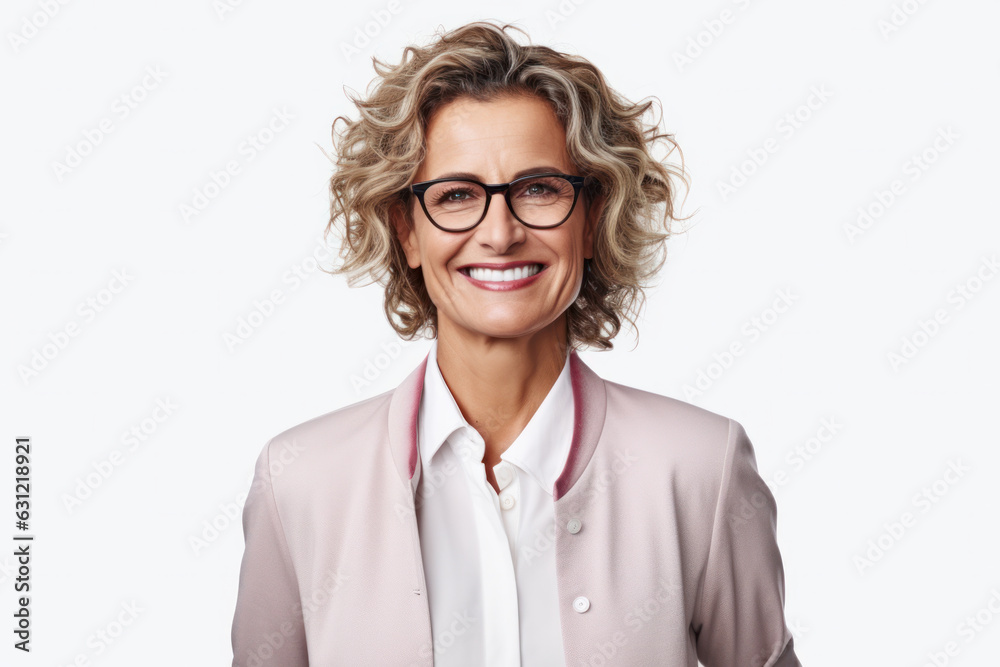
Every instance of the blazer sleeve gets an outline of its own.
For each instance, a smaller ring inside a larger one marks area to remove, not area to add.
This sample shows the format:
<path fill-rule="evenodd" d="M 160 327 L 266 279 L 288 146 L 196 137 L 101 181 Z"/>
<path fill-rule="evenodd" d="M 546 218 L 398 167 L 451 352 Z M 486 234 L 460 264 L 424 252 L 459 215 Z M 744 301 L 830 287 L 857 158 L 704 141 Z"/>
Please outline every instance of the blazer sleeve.
<path fill-rule="evenodd" d="M 782 562 L 776 540 L 776 504 L 772 494 L 758 472 L 753 447 L 742 425 L 730 418 L 728 441 L 701 592 L 692 621 L 698 658 L 707 667 L 802 667 L 793 648 L 793 639 L 784 619 L 784 575 Z"/>
<path fill-rule="evenodd" d="M 270 471 L 270 440 L 257 457 L 253 479 L 243 510 L 242 518 L 245 546 L 239 577 L 238 595 L 232 629 L 233 667 L 308 667 L 305 629 L 298 586 L 289 551 L 274 498 L 273 482 Z"/>

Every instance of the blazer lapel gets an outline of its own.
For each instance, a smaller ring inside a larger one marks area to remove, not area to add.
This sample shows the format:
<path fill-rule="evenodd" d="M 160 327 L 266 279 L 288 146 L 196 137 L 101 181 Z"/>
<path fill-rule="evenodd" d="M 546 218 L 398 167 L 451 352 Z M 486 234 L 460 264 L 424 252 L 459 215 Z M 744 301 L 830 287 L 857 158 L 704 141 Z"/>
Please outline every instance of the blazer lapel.
<path fill-rule="evenodd" d="M 570 370 L 574 401 L 574 431 L 570 450 L 563 470 L 555 485 L 552 496 L 556 501 L 565 495 L 576 483 L 589 463 L 597 445 L 604 426 L 607 404 L 606 388 L 604 380 L 581 359 L 574 349 L 570 355 Z"/>
<path fill-rule="evenodd" d="M 574 401 L 574 432 L 566 464 L 553 489 L 553 496 L 556 501 L 566 494 L 579 479 L 594 453 L 604 424 L 606 413 L 606 383 L 572 350 L 570 354 L 570 372 Z M 424 376 L 429 355 L 425 355 L 424 359 L 398 386 L 391 397 L 388 415 L 389 444 L 396 469 L 402 483 L 410 485 L 413 494 L 419 479 L 419 460 L 417 438 L 417 423 Z"/>

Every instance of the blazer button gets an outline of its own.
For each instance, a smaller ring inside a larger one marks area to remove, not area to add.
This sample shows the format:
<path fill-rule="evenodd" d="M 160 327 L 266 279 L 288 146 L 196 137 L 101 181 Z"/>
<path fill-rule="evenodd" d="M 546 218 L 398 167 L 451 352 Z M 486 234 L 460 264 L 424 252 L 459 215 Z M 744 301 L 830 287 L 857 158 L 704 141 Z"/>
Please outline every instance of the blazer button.
<path fill-rule="evenodd" d="M 577 534 L 582 528 L 582 524 L 580 520 L 576 518 L 572 518 L 567 522 L 566 527 L 569 533 L 573 534 Z"/>
<path fill-rule="evenodd" d="M 590 607 L 590 603 L 587 597 L 581 596 L 576 598 L 573 602 L 573 606 L 574 610 L 580 613 L 586 612 Z"/>

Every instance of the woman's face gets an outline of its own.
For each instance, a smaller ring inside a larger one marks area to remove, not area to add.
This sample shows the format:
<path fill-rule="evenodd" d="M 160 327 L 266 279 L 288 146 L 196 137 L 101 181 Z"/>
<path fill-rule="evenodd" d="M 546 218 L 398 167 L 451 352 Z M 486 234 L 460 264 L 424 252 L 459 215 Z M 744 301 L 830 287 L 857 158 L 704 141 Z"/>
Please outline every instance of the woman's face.
<path fill-rule="evenodd" d="M 415 196 L 411 206 L 412 229 L 396 223 L 410 268 L 420 268 L 430 297 L 437 309 L 439 333 L 457 328 L 491 337 L 521 337 L 562 325 L 562 314 L 574 302 L 582 285 L 584 259 L 593 257 L 592 230 L 600 210 L 592 204 L 589 216 L 582 191 L 569 219 L 552 229 L 531 229 L 521 224 L 510 212 L 502 194 L 494 195 L 484 220 L 472 230 L 456 233 L 443 231 L 430 223 Z M 466 173 L 484 183 L 504 183 L 514 180 L 519 172 L 531 169 L 581 176 L 567 154 L 565 132 L 547 102 L 537 98 L 520 97 L 484 102 L 461 98 L 438 109 L 427 122 L 425 159 L 417 173 L 415 182 L 441 178 L 456 172 Z M 545 268 L 531 280 L 507 283 L 488 281 L 480 283 L 458 269 L 471 264 L 504 264 L 512 262 L 540 263 Z"/>

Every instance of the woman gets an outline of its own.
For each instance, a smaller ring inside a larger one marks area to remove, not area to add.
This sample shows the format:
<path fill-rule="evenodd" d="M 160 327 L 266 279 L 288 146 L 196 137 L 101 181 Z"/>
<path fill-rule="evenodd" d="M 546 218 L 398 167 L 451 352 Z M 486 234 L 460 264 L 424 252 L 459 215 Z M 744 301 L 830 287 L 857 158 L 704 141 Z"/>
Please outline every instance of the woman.
<path fill-rule="evenodd" d="M 584 346 L 607 350 L 641 293 L 641 282 L 659 270 L 666 232 L 656 231 L 652 213 L 662 204 L 665 221 L 673 217 L 676 171 L 650 157 L 653 141 L 670 138 L 640 124 L 647 105 L 631 105 L 610 89 L 597 69 L 582 58 L 515 42 L 504 27 L 477 21 L 446 34 L 428 48 L 408 47 L 398 67 L 376 62 L 382 85 L 365 101 L 355 101 L 362 115 L 340 137 L 329 228 L 344 232 L 342 273 L 375 275 L 385 286 L 385 312 L 400 335 L 409 339 L 428 329 L 434 339 L 426 359 L 395 389 L 300 424 L 271 439 L 260 453 L 243 517 L 246 545 L 232 634 L 235 665 L 581 666 L 614 664 L 728 667 L 799 666 L 783 615 L 783 568 L 775 537 L 776 503 L 756 469 L 753 447 L 740 423 L 687 403 L 601 379 L 576 354 Z"/>

